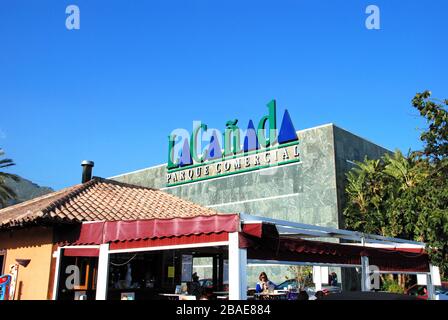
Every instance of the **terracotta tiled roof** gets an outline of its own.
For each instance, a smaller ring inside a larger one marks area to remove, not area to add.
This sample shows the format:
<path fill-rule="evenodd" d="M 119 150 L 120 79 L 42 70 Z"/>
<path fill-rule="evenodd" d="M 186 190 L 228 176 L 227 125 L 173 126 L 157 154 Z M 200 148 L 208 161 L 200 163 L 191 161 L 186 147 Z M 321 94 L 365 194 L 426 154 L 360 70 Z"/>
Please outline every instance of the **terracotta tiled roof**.
<path fill-rule="evenodd" d="M 146 219 L 164 219 L 212 215 L 218 214 L 218 212 L 179 198 L 159 190 L 141 187 L 96 177 L 89 182 L 77 185 L 0 210 L 0 228 L 4 228 L 42 222 L 66 222 L 131 220 Z"/>

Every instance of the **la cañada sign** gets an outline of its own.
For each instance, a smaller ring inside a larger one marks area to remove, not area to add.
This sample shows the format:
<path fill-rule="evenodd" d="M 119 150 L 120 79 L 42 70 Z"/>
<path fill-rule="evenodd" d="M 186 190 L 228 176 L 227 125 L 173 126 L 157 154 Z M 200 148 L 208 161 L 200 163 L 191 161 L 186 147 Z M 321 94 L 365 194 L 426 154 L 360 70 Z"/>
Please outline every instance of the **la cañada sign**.
<path fill-rule="evenodd" d="M 207 125 L 201 123 L 193 129 L 191 136 L 181 139 L 174 133 L 169 135 L 167 174 L 167 186 L 172 186 L 255 170 L 286 164 L 299 161 L 299 141 L 288 111 L 284 111 L 280 127 L 277 129 L 276 101 L 272 100 L 267 104 L 268 114 L 262 117 L 255 128 L 253 121 L 249 121 L 246 130 L 241 130 L 238 126 L 238 119 L 227 121 L 225 131 L 221 135 L 217 129 L 208 129 Z M 202 136 L 207 132 L 211 137 L 207 144 L 202 145 Z M 176 146 L 179 151 L 175 154 Z"/>

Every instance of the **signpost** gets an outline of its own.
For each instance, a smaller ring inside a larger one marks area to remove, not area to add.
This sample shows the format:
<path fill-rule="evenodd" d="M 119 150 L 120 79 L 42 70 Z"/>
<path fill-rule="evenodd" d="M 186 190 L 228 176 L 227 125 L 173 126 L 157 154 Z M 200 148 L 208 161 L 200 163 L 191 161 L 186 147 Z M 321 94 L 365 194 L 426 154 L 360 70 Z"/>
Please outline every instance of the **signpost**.
<path fill-rule="evenodd" d="M 18 276 L 18 274 L 19 264 L 15 263 L 10 266 L 10 271 L 11 279 L 9 293 L 9 300 L 14 300 L 15 296 L 16 283 Z"/>

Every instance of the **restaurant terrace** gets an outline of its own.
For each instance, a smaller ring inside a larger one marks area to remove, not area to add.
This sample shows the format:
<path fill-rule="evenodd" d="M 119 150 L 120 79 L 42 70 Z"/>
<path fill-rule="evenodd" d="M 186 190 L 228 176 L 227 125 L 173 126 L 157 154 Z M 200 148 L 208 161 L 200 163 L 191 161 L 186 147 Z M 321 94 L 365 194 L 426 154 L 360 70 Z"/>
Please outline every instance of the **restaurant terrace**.
<path fill-rule="evenodd" d="M 182 282 L 182 256 L 207 257 L 213 258 L 213 290 L 218 297 L 227 295 L 230 300 L 247 300 L 248 285 L 246 275 L 247 264 L 267 264 L 357 267 L 362 269 L 362 291 L 369 291 L 372 279 L 371 264 L 377 267 L 379 273 L 398 274 L 423 274 L 427 276 L 428 290 L 433 295 L 431 268 L 423 243 L 359 233 L 345 230 L 326 228 L 252 216 L 244 214 L 220 214 L 211 216 L 199 216 L 192 218 L 175 218 L 167 220 L 156 219 L 146 220 L 84 223 L 81 227 L 78 239 L 70 245 L 58 248 L 59 266 L 63 265 L 64 257 L 90 257 L 98 260 L 98 275 L 96 286 L 95 299 L 119 298 L 110 282 L 110 267 L 116 265 L 110 260 L 125 261 L 137 255 L 144 256 L 150 254 L 161 263 L 158 270 L 154 270 L 159 283 L 150 288 L 160 287 L 147 297 L 158 298 L 156 294 L 163 297 L 181 297 L 183 293 L 175 293 L 175 285 Z M 228 293 L 223 290 L 223 261 L 228 259 L 229 271 Z M 345 244 L 310 240 L 306 238 L 335 238 L 351 241 Z M 166 272 L 171 267 L 179 272 L 170 279 Z M 58 289 L 55 287 L 54 298 L 58 299 Z"/>
<path fill-rule="evenodd" d="M 423 243 L 344 230 L 310 225 L 240 213 L 220 213 L 154 189 L 135 186 L 100 178 L 95 178 L 85 183 L 5 209 L 0 211 L 2 232 L 8 232 L 13 239 L 14 233 L 30 230 L 51 230 L 52 241 L 47 272 L 50 278 L 47 284 L 48 298 L 56 300 L 91 299 L 101 300 L 146 299 L 198 299 L 187 292 L 192 279 L 192 259 L 207 258 L 212 262 L 211 293 L 207 298 L 218 299 L 243 300 L 254 297 L 247 284 L 247 264 L 308 265 L 318 267 L 328 266 L 358 268 L 362 274 L 361 285 L 362 291 L 370 291 L 373 273 L 417 274 L 426 276 L 429 298 L 434 296 L 433 283 L 434 269 L 430 262 Z M 31 257 L 28 268 L 32 268 L 35 257 Z M 1 248 L 7 251 L 13 249 L 6 246 Z M 22 252 L 20 259 L 27 258 Z M 315 283 L 317 289 L 322 283 Z"/>

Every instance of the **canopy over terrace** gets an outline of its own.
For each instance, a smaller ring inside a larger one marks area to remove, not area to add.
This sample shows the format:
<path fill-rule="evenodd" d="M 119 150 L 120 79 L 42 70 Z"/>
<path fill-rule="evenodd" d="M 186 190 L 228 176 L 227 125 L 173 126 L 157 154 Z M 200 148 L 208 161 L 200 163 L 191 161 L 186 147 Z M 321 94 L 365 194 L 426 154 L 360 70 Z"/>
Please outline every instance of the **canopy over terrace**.
<path fill-rule="evenodd" d="M 101 221 L 126 221 L 160 219 L 165 220 L 176 218 L 187 218 L 201 216 L 211 216 L 220 215 L 217 211 L 199 205 L 153 188 L 146 188 L 101 178 L 95 176 L 92 180 L 79 184 L 5 208 L 0 210 L 0 231 L 5 238 L 10 240 L 0 242 L 0 250 L 5 250 L 9 260 L 17 255 L 19 259 L 33 257 L 33 261 L 26 271 L 20 274 L 17 282 L 24 280 L 24 288 L 38 287 L 44 297 L 49 290 L 56 291 L 53 282 L 55 272 L 59 270 L 56 266 L 58 255 L 54 252 L 59 246 L 76 241 L 85 229 L 89 221 L 93 225 Z M 99 255 L 99 248 L 104 239 L 97 239 L 91 244 L 89 251 L 84 250 L 78 251 L 86 259 L 79 259 L 83 263 L 88 259 L 90 271 L 87 286 L 93 295 L 97 272 L 98 256 L 89 260 L 89 255 Z M 44 275 L 49 274 L 51 278 L 44 279 L 37 284 L 33 281 L 31 276 L 26 279 L 22 276 L 35 273 Z M 28 250 L 26 255 L 16 248 L 23 245 L 25 240 Z M 99 235 L 103 235 L 103 229 L 96 228 Z M 25 239 L 21 237 L 24 231 L 28 235 Z M 119 230 L 125 230 L 121 223 Z M 44 263 L 35 263 L 39 260 Z"/>
<path fill-rule="evenodd" d="M 99 259 L 96 298 L 107 299 L 108 264 L 110 254 L 121 252 L 134 252 L 152 250 L 164 250 L 213 246 L 227 246 L 229 265 L 229 299 L 246 299 L 247 288 L 246 267 L 248 262 L 270 262 L 296 264 L 351 266 L 362 267 L 362 287 L 365 292 L 370 289 L 369 265 L 376 265 L 380 272 L 423 273 L 427 275 L 429 292 L 432 288 L 429 258 L 424 249 L 426 244 L 401 239 L 389 238 L 343 230 L 300 224 L 287 221 L 277 220 L 243 214 L 220 214 L 209 216 L 200 216 L 184 218 L 94 222 L 84 223 L 80 226 L 77 237 L 71 244 L 59 248 L 58 261 L 61 256 L 61 250 L 65 250 L 64 255 L 98 255 Z M 354 241 L 349 244 L 342 244 L 311 240 L 306 238 L 336 238 Z"/>
<path fill-rule="evenodd" d="M 321 227 L 246 215 L 242 215 L 243 222 L 240 246 L 247 248 L 249 259 L 291 262 L 297 262 L 340 265 L 361 266 L 363 257 L 368 257 L 371 265 L 376 265 L 380 272 L 403 272 L 422 273 L 429 272 L 429 262 L 424 243 L 417 242 L 400 239 L 389 238 L 344 230 Z M 353 241 L 359 241 L 344 244 L 309 240 L 303 238 L 336 238 Z"/>

